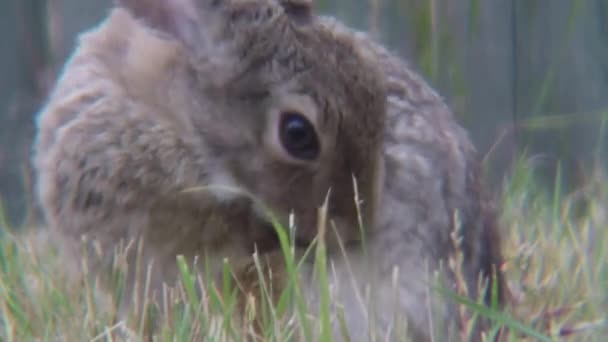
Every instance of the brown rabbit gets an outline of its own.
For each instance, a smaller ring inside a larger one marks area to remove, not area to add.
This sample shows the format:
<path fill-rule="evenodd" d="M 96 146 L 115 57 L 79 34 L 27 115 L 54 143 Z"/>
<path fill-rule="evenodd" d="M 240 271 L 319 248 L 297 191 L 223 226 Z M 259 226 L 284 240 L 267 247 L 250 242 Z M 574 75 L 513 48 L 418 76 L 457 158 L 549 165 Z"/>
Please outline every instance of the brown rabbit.
<path fill-rule="evenodd" d="M 138 239 L 143 240 L 142 261 L 154 263 L 151 286 L 158 294 L 162 283 L 176 280 L 175 255 L 207 257 L 210 274 L 218 274 L 222 259 L 247 259 L 253 251 L 277 251 L 276 237 L 264 211 L 267 206 L 285 224 L 294 212 L 297 243 L 307 246 L 317 234 L 317 210 L 330 190 L 329 214 L 337 234 L 328 236 L 336 299 L 345 307 L 346 324 L 355 340 L 367 338 L 374 331 L 390 339 L 396 309 L 403 314 L 416 340 L 429 340 L 432 331 L 426 311 L 430 299 L 425 276 L 453 253 L 450 234 L 455 228 L 454 212 L 459 212 L 466 282 L 474 296 L 478 273 L 488 277 L 501 256 L 492 215 L 482 202 L 474 149 L 440 98 L 409 68 L 370 39 L 327 18 L 312 16 L 309 0 L 122 0 L 100 27 L 82 36 L 46 107 L 41 111 L 34 161 L 37 169 L 39 197 L 49 225 L 63 243 L 65 251 L 77 257 L 86 255 L 93 261 L 92 270 L 101 273 L 110 266 L 116 245 Z M 314 306 L 318 298 L 312 276 L 306 270 L 302 273 L 307 297 Z M 459 316 L 451 303 L 439 301 L 440 314 L 454 325 Z M 372 285 L 376 307 L 361 306 L 358 293 Z M 81 253 L 80 240 L 85 235 L 89 241 L 86 254 Z M 138 279 L 130 271 L 127 292 Z M 446 286 L 454 282 L 451 273 L 446 271 Z M 127 295 L 121 305 L 128 306 L 131 298 Z M 443 329 L 444 338 L 455 331 Z M 134 264 L 134 247 L 128 259 Z M 393 279 L 394 266 L 400 269 Z"/>

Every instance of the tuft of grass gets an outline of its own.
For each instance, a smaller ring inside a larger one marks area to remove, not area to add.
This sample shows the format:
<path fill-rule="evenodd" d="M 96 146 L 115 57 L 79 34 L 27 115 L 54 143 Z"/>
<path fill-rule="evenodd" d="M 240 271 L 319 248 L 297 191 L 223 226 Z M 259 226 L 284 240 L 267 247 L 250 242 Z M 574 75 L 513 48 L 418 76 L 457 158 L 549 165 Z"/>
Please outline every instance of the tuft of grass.
<path fill-rule="evenodd" d="M 315 281 L 320 293 L 319 312 L 310 314 L 300 286 L 301 256 L 296 254 L 290 228 L 286 229 L 272 218 L 282 250 L 271 256 L 254 254 L 252 264 L 236 269 L 226 260 L 220 283 L 207 283 L 208 274 L 200 274 L 197 259 L 189 260 L 181 256 L 175 262 L 181 278 L 177 286 L 164 288 L 162 294 L 150 294 L 147 284 L 137 284 L 143 299 L 131 308 L 135 313 L 124 320 L 117 319 L 118 309 L 114 302 L 101 300 L 100 279 L 72 277 L 45 229 L 30 229 L 17 234 L 3 223 L 0 245 L 0 341 L 98 341 L 151 340 L 260 341 L 331 341 L 331 324 L 340 324 L 348 313 L 333 310 L 323 234 L 326 225 L 324 211 L 321 207 L 320 236 L 305 254 L 313 252 Z M 461 337 L 465 340 L 474 321 L 483 318 L 491 323 L 485 335 L 487 342 L 500 335 L 504 341 L 603 341 L 608 329 L 608 211 L 608 181 L 605 172 L 595 172 L 584 186 L 571 193 L 564 193 L 557 178 L 554 189 L 546 189 L 539 185 L 532 162 L 522 157 L 504 184 L 502 203 L 502 231 L 506 261 L 504 265 L 512 300 L 504 311 L 482 305 L 479 301 L 468 298 L 466 286 L 457 286 L 454 292 L 438 287 L 434 288 L 438 296 L 447 296 L 458 304 L 465 320 Z M 114 270 L 109 280 L 120 294 L 126 272 L 118 247 Z M 447 263 L 457 274 L 459 257 Z M 275 287 L 277 278 L 285 279 L 280 291 Z M 276 263 L 280 263 L 285 274 L 277 274 Z M 151 266 L 134 271 L 151 273 Z M 141 248 L 136 244 L 128 244 L 124 248 Z"/>
<path fill-rule="evenodd" d="M 531 163 L 522 158 L 515 168 L 510 180 L 505 186 L 502 213 L 503 234 L 505 241 L 506 267 L 514 302 L 511 312 L 522 321 L 554 339 L 570 340 L 601 341 L 608 330 L 608 321 L 606 315 L 608 311 L 608 217 L 608 183 L 605 172 L 597 170 L 588 177 L 587 183 L 572 193 L 562 193 L 558 171 L 553 190 L 540 188 Z"/>

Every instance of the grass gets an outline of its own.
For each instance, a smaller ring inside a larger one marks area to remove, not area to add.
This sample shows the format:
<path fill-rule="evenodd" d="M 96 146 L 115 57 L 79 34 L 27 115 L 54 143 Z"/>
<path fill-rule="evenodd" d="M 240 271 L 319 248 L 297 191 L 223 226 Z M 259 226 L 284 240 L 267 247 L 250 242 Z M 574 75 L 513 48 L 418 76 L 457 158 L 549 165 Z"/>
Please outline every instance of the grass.
<path fill-rule="evenodd" d="M 588 183 L 568 194 L 561 193 L 559 171 L 552 192 L 540 190 L 534 179 L 534 173 L 520 164 L 506 188 L 503 203 L 503 218 L 508 270 L 511 288 L 516 302 L 514 312 L 521 319 L 550 336 L 575 340 L 603 340 L 608 330 L 608 261 L 608 184 L 605 173 L 596 172 L 595 176 L 589 177 Z"/>
<path fill-rule="evenodd" d="M 330 308 L 331 302 L 324 264 L 325 252 L 323 243 L 317 243 L 310 251 L 317 260 L 315 271 L 321 291 L 321 310 L 315 318 L 307 315 L 297 279 L 299 264 L 294 256 L 287 231 L 277 225 L 282 250 L 279 256 L 286 262 L 287 282 L 282 293 L 274 293 L 269 281 L 271 277 L 268 259 L 258 255 L 248 269 L 249 275 L 257 279 L 254 291 L 261 291 L 259 296 L 238 297 L 237 289 L 240 285 L 229 268 L 225 267 L 222 283 L 215 287 L 204 282 L 204 276 L 193 272 L 196 267 L 180 257 L 177 261 L 182 283 L 175 288 L 166 288 L 161 298 L 146 300 L 133 307 L 140 318 L 122 322 L 116 319 L 116 308 L 99 300 L 99 283 L 71 278 L 45 232 L 34 230 L 21 235 L 4 228 L 0 247 L 0 341 L 101 341 L 142 340 L 149 335 L 150 319 L 155 318 L 155 336 L 161 341 L 239 341 L 245 336 L 271 341 L 284 341 L 296 336 L 307 341 L 329 341 Z M 456 293 L 444 293 L 456 300 L 470 317 L 481 316 L 489 318 L 493 323 L 488 336 L 495 336 L 501 328 L 507 330 L 508 341 L 602 341 L 608 330 L 608 209 L 608 183 L 603 173 L 589 178 L 589 183 L 571 193 L 562 194 L 559 185 L 549 191 L 539 186 L 531 163 L 522 160 L 504 184 L 502 215 L 502 231 L 506 260 L 505 267 L 513 302 L 504 312 L 483 306 Z M 125 271 L 118 260 L 112 279 L 119 285 Z M 147 284 L 141 284 L 140 290 L 146 292 Z M 160 316 L 160 307 L 167 313 Z M 237 314 L 242 309 L 242 317 Z"/>

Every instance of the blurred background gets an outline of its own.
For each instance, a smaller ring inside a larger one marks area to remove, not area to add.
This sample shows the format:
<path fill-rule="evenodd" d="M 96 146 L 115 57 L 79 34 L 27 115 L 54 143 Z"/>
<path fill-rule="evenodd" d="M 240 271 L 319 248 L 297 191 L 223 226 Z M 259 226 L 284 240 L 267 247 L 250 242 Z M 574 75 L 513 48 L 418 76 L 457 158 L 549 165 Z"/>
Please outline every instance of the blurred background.
<path fill-rule="evenodd" d="M 515 159 L 524 158 L 531 160 L 549 186 L 553 186 L 557 174 L 562 189 L 577 187 L 598 170 L 605 170 L 608 154 L 608 0 L 314 0 L 318 12 L 335 16 L 355 28 L 366 31 L 404 58 L 436 88 L 451 106 L 459 121 L 466 127 L 483 158 L 489 182 L 498 189 Z M 32 176 L 30 164 L 31 142 L 35 132 L 35 116 L 74 45 L 78 33 L 95 26 L 107 13 L 113 0 L 1 0 L 0 9 L 0 196 L 8 220 L 17 227 L 32 217 Z"/>

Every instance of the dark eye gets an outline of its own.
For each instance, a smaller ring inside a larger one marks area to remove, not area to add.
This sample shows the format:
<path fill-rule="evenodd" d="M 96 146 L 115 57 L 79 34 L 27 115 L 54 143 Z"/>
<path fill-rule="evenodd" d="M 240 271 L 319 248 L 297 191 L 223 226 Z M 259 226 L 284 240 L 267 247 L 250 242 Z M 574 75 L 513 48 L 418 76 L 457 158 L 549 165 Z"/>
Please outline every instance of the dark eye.
<path fill-rule="evenodd" d="M 304 116 L 294 112 L 287 112 L 282 115 L 280 123 L 279 132 L 281 143 L 287 152 L 292 156 L 299 159 L 309 160 L 313 160 L 317 158 L 319 153 L 319 144 L 317 136 L 313 126 Z"/>

